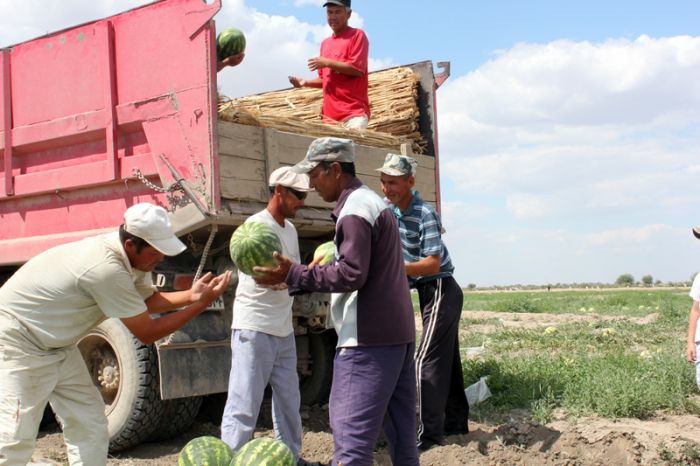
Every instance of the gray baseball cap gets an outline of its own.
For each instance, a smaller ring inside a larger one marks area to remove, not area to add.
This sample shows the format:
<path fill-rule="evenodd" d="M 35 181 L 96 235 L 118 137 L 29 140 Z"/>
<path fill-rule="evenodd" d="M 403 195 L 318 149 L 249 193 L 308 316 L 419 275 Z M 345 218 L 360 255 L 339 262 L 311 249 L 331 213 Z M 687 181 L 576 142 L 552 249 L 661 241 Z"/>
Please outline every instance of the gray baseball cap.
<path fill-rule="evenodd" d="M 324 161 L 337 162 L 347 162 L 354 163 L 355 159 L 355 153 L 353 140 L 333 137 L 322 137 L 312 141 L 304 159 L 293 166 L 293 170 L 297 173 L 307 173 L 314 169 L 319 163 Z"/>
<path fill-rule="evenodd" d="M 408 156 L 396 154 L 388 153 L 385 158 L 383 166 L 375 170 L 390 176 L 401 176 L 410 175 L 415 176 L 418 164 L 414 158 Z"/>

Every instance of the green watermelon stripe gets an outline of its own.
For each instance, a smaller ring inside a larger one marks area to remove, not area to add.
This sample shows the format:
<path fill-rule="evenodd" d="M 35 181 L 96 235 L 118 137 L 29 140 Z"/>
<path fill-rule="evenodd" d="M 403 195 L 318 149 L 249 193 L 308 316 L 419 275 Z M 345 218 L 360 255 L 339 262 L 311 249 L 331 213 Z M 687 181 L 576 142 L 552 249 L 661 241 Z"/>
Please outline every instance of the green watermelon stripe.
<path fill-rule="evenodd" d="M 218 438 L 211 436 L 203 436 L 193 439 L 185 445 L 178 458 L 178 466 L 228 466 L 232 460 L 233 454 L 231 450 L 227 444 Z"/>
<path fill-rule="evenodd" d="M 235 453 L 231 466 L 271 466 L 275 465 L 284 466 L 295 466 L 294 456 L 292 452 L 284 443 L 279 440 L 268 438 L 259 438 L 250 441 Z"/>
<path fill-rule="evenodd" d="M 273 252 L 282 250 L 281 242 L 275 233 L 268 225 L 258 222 L 247 222 L 237 228 L 232 235 L 230 242 L 230 253 L 232 259 L 240 271 L 249 275 L 253 274 L 252 267 L 259 266 L 273 266 L 277 264 L 272 255 Z"/>

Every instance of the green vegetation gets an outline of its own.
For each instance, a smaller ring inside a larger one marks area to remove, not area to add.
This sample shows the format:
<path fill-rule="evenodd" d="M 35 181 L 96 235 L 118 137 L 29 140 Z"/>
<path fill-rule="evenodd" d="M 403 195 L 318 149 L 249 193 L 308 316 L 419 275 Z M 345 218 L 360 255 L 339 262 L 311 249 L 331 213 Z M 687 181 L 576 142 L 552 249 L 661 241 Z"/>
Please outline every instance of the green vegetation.
<path fill-rule="evenodd" d="M 507 410 L 521 408 L 530 410 L 535 421 L 545 423 L 552 419 L 554 411 L 560 409 L 575 416 L 598 415 L 611 418 L 626 417 L 646 418 L 659 411 L 700 414 L 700 406 L 688 398 L 698 391 L 694 378 L 694 367 L 685 361 L 685 338 L 688 312 L 691 302 L 686 289 L 631 289 L 540 292 L 465 292 L 464 308 L 467 312 L 461 322 L 460 343 L 462 348 L 478 346 L 485 342 L 486 352 L 474 359 L 463 359 L 465 384 L 470 385 L 486 375 L 493 396 L 472 409 L 472 418 L 494 417 Z M 541 316 L 542 325 L 519 313 L 524 312 L 554 314 L 548 323 L 547 316 Z M 512 315 L 496 314 L 492 319 L 487 312 L 508 312 Z M 475 316 L 474 320 L 469 319 L 470 311 L 484 311 Z M 570 319 L 560 314 L 572 314 Z"/>
<path fill-rule="evenodd" d="M 684 288 L 680 289 L 664 288 L 659 290 L 651 289 L 633 289 L 617 290 L 603 289 L 555 291 L 483 292 L 465 292 L 463 309 L 470 311 L 528 312 L 580 314 L 584 313 L 606 315 L 643 316 L 663 310 L 681 308 L 684 320 L 691 303 L 687 295 L 688 290 Z"/>
<path fill-rule="evenodd" d="M 615 283 L 616 285 L 623 286 L 631 286 L 635 284 L 635 280 L 634 277 L 630 274 L 621 274 L 617 279 Z"/>
<path fill-rule="evenodd" d="M 700 445 L 694 442 L 688 441 L 676 452 L 675 452 L 668 446 L 663 443 L 659 446 L 659 459 L 663 461 L 665 465 L 676 466 L 700 465 Z"/>

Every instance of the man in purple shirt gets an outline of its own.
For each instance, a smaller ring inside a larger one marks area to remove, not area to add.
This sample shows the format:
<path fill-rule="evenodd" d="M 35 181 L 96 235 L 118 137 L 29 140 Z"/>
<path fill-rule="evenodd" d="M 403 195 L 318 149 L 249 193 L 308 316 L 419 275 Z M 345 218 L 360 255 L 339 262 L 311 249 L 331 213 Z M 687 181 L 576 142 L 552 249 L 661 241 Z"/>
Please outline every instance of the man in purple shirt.
<path fill-rule="evenodd" d="M 338 337 L 330 402 L 330 419 L 335 445 L 334 464 L 372 465 L 374 448 L 382 424 L 389 444 L 393 464 L 411 466 L 419 465 L 415 435 L 416 399 L 414 350 L 415 346 L 415 326 L 413 310 L 406 277 L 398 227 L 391 211 L 381 198 L 355 177 L 354 146 L 351 140 L 329 137 L 312 141 L 304 160 L 295 165 L 295 171 L 309 175 L 311 185 L 326 202 L 337 202 L 332 214 L 335 224 L 336 259 L 327 265 L 308 267 L 275 253 L 279 264 L 276 268 L 255 268 L 262 275 L 256 279 L 260 284 L 271 285 L 286 282 L 291 294 L 310 292 L 332 292 L 331 315 Z"/>

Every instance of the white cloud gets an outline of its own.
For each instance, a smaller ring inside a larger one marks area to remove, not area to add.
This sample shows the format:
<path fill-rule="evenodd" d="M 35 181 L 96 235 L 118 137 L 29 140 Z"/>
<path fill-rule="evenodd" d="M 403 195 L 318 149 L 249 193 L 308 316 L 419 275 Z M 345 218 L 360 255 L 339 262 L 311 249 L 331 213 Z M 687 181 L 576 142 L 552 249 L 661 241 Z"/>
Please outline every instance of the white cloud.
<path fill-rule="evenodd" d="M 297 7 L 301 7 L 309 5 L 316 6 L 320 6 L 324 4 L 326 0 L 294 0 L 294 5 Z"/>
<path fill-rule="evenodd" d="M 460 221 L 467 221 L 476 220 L 490 214 L 491 210 L 488 207 L 472 203 L 467 203 L 463 201 L 445 201 L 441 203 L 441 213 L 443 218 L 448 219 L 460 219 Z"/>
<path fill-rule="evenodd" d="M 663 280 L 685 280 L 697 266 L 700 250 L 688 233 L 697 216 L 700 132 L 700 37 L 641 38 L 634 40 L 611 40 L 601 43 L 558 41 L 547 44 L 519 44 L 500 52 L 472 73 L 449 80 L 438 92 L 442 174 L 454 189 L 442 192 L 445 203 L 474 198 L 488 204 L 484 215 L 466 223 L 458 211 L 443 208 L 443 218 L 451 233 L 445 238 L 456 265 L 456 275 L 460 283 L 490 284 L 601 281 L 613 281 L 621 273 L 650 274 Z"/>
<path fill-rule="evenodd" d="M 546 44 L 518 44 L 498 55 L 475 71 L 447 82 L 439 92 L 443 174 L 451 178 L 460 193 L 489 193 L 501 197 L 516 217 L 547 216 L 554 218 L 583 210 L 591 215 L 606 209 L 630 208 L 642 204 L 653 213 L 683 204 L 686 209 L 698 192 L 688 188 L 695 184 L 700 128 L 700 37 L 683 36 L 657 39 L 642 36 L 635 40 L 611 40 L 601 43 L 558 41 Z M 545 198 L 550 199 L 546 206 L 541 202 Z"/>
<path fill-rule="evenodd" d="M 515 193 L 508 196 L 506 201 L 508 209 L 512 212 L 515 217 L 519 219 L 542 217 L 544 215 L 550 210 L 550 203 L 545 197 L 526 193 Z"/>
<path fill-rule="evenodd" d="M 597 246 L 614 244 L 621 245 L 628 245 L 632 243 L 640 244 L 649 242 L 661 234 L 674 231 L 669 225 L 655 224 L 653 225 L 647 225 L 637 228 L 623 228 L 619 229 L 602 231 L 586 235 L 583 238 L 591 244 Z"/>

